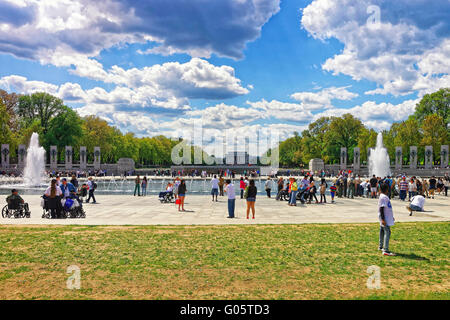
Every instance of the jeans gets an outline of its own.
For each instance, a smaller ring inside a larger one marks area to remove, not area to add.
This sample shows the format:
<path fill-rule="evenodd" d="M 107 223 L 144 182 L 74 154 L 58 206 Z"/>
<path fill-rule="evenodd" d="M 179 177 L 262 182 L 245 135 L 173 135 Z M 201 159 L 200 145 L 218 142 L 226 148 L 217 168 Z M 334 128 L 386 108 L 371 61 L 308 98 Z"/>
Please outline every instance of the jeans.
<path fill-rule="evenodd" d="M 234 218 L 235 206 L 235 199 L 228 199 L 228 214 L 230 218 Z"/>
<path fill-rule="evenodd" d="M 348 190 L 348 198 L 354 198 L 355 194 L 354 195 L 355 186 L 353 185 L 349 185 Z"/>
<path fill-rule="evenodd" d="M 240 198 L 243 199 L 244 191 L 244 189 L 240 189 Z"/>
<path fill-rule="evenodd" d="M 379 246 L 381 249 L 382 247 L 384 251 L 389 251 L 389 242 L 391 233 L 390 226 L 386 226 L 380 226 L 379 242 Z"/>
<path fill-rule="evenodd" d="M 406 190 L 400 190 L 399 196 L 400 200 L 405 201 L 406 197 Z"/>
<path fill-rule="evenodd" d="M 266 193 L 268 198 L 271 198 L 271 189 L 266 189 Z"/>
<path fill-rule="evenodd" d="M 326 195 L 324 194 L 320 194 L 320 200 L 321 204 L 322 202 L 326 203 Z"/>
<path fill-rule="evenodd" d="M 146 190 L 146 186 L 142 186 L 142 196 L 146 196 L 147 195 Z"/>
<path fill-rule="evenodd" d="M 86 202 L 89 203 L 89 202 L 91 198 L 93 199 L 93 203 L 96 203 L 96 200 L 94 194 L 94 190 L 90 189 L 92 190 L 89 190 L 89 194 L 88 198 Z"/>
<path fill-rule="evenodd" d="M 409 191 L 409 200 L 412 200 L 410 199 L 416 195 L 416 192 L 412 191 Z"/>
<path fill-rule="evenodd" d="M 298 191 L 291 191 L 290 199 L 289 203 L 292 205 L 296 205 L 296 198 Z"/>
<path fill-rule="evenodd" d="M 135 186 L 134 192 L 134 196 L 136 196 L 136 190 L 138 194 L 139 197 L 140 195 L 140 186 L 141 185 L 137 184 Z"/>

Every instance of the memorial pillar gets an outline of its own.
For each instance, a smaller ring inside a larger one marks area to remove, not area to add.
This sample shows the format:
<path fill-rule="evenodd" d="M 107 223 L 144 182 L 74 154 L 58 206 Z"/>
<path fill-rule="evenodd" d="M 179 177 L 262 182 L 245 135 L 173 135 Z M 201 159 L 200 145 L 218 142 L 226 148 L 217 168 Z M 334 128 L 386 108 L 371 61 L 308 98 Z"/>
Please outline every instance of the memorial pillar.
<path fill-rule="evenodd" d="M 99 170 L 100 169 L 101 157 L 100 147 L 94 147 L 94 168 L 95 170 Z"/>
<path fill-rule="evenodd" d="M 57 170 L 58 155 L 57 150 L 57 146 L 50 146 L 50 169 L 55 170 Z"/>
<path fill-rule="evenodd" d="M 410 169 L 416 169 L 417 167 L 417 146 L 410 146 Z"/>
<path fill-rule="evenodd" d="M 85 170 L 87 167 L 87 153 L 86 148 L 85 146 L 81 146 L 80 149 L 80 168 L 81 170 Z"/>
<path fill-rule="evenodd" d="M 448 166 L 449 160 L 449 145 L 441 145 L 441 150 L 440 154 L 441 158 L 441 168 L 445 168 Z"/>
<path fill-rule="evenodd" d="M 347 166 L 347 148 L 343 147 L 342 146 L 340 153 L 340 169 L 342 170 L 346 170 Z"/>
<path fill-rule="evenodd" d="M 18 146 L 18 166 L 19 168 L 23 168 L 25 167 L 26 151 L 26 146 L 22 144 Z"/>
<path fill-rule="evenodd" d="M 358 170 L 359 172 L 360 168 L 360 149 L 361 148 L 358 147 L 354 148 L 353 156 L 353 166 L 355 171 Z"/>
<path fill-rule="evenodd" d="M 431 146 L 425 146 L 425 168 L 427 169 L 431 169 L 433 166 L 433 147 Z"/>
<path fill-rule="evenodd" d="M 3 169 L 9 168 L 10 153 L 9 148 L 9 144 L 2 144 L 1 147 L 1 164 Z"/>
<path fill-rule="evenodd" d="M 72 169 L 72 161 L 73 153 L 72 146 L 66 146 L 65 149 L 65 169 L 68 170 Z"/>
<path fill-rule="evenodd" d="M 402 147 L 396 147 L 395 156 L 396 154 L 395 163 L 395 168 L 396 170 L 400 170 L 402 169 L 403 155 L 402 151 Z"/>

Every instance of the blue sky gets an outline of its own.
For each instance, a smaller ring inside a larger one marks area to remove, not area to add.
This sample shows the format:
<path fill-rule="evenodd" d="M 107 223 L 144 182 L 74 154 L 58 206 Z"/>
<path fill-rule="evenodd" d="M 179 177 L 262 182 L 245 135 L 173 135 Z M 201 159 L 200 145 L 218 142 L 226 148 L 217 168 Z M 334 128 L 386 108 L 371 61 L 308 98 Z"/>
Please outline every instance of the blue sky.
<path fill-rule="evenodd" d="M 324 115 L 340 115 L 349 112 L 360 118 L 367 126 L 379 130 L 388 128 L 392 122 L 406 119 L 424 94 L 449 86 L 450 54 L 450 1 L 400 0 L 396 1 L 374 0 L 225 0 L 221 1 L 191 0 L 152 1 L 110 0 L 100 2 L 84 0 L 0 0 L 0 54 L 0 88 L 21 93 L 45 91 L 60 97 L 83 116 L 93 114 L 102 117 L 125 132 L 130 130 L 140 136 L 163 134 L 170 136 L 184 136 L 196 122 L 201 121 L 206 134 L 213 136 L 228 128 L 243 133 L 255 130 L 279 130 L 282 137 L 304 130 L 309 123 Z"/>

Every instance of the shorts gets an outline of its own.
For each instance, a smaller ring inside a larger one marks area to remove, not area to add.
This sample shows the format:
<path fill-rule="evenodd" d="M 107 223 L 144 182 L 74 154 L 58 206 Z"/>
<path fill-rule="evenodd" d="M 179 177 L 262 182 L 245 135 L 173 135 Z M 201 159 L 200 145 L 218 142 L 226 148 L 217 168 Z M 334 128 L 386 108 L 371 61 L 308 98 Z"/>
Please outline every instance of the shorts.
<path fill-rule="evenodd" d="M 372 193 L 376 193 L 377 192 L 377 188 L 375 187 L 371 187 L 371 191 Z"/>
<path fill-rule="evenodd" d="M 211 191 L 211 195 L 218 195 L 218 189 L 217 188 L 213 188 Z"/>
<path fill-rule="evenodd" d="M 247 200 L 247 202 L 255 202 L 256 200 L 256 198 L 254 197 L 249 197 L 245 200 Z"/>
<path fill-rule="evenodd" d="M 412 205 L 409 206 L 412 211 L 423 211 L 421 208 L 415 205 L 410 204 Z"/>
<path fill-rule="evenodd" d="M 186 195 L 184 194 L 178 194 L 179 197 L 184 197 Z"/>
<path fill-rule="evenodd" d="M 334 197 L 335 196 L 335 192 L 330 192 L 331 197 Z"/>

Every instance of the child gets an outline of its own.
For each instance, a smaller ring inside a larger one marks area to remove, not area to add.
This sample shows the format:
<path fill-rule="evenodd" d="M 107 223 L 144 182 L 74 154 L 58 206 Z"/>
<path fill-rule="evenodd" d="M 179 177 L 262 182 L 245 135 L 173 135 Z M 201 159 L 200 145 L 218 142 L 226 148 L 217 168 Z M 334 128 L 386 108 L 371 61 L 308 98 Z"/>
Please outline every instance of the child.
<path fill-rule="evenodd" d="M 330 187 L 331 203 L 334 203 L 334 199 L 337 188 L 335 184 L 333 183 L 331 187 Z"/>
<path fill-rule="evenodd" d="M 327 184 L 325 179 L 323 178 L 321 179 L 320 190 L 320 203 L 326 203 L 326 198 L 325 193 L 327 188 Z"/>
<path fill-rule="evenodd" d="M 380 188 L 381 193 L 379 197 L 378 206 L 378 215 L 380 222 L 379 246 L 379 250 L 382 250 L 383 255 L 389 256 L 393 256 L 396 254 L 389 252 L 389 243 L 391 232 L 390 227 L 394 225 L 395 220 L 393 215 L 393 211 L 390 200 L 388 196 L 389 189 L 389 185 L 383 183 Z"/>

